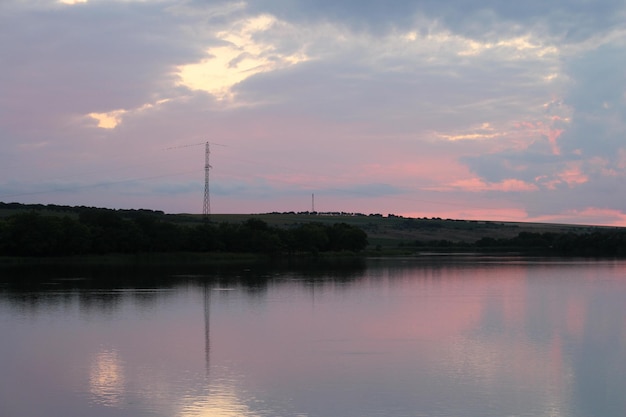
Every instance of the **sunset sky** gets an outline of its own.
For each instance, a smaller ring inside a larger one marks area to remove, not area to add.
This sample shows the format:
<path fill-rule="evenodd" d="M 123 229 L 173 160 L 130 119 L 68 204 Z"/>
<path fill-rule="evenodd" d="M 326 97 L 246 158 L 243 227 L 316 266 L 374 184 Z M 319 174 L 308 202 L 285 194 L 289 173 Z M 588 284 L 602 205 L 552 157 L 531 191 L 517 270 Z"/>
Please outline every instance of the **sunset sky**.
<path fill-rule="evenodd" d="M 330 0 L 252 0 L 248 1 L 174 0 L 1 0 L 0 5 L 0 201 L 163 210 L 170 213 L 202 213 L 204 182 L 204 142 L 211 142 L 211 213 L 255 213 L 311 210 L 314 193 L 316 210 L 390 214 L 424 217 L 626 225 L 626 3 L 620 0 L 524 0 L 424 0 L 420 1 Z"/>

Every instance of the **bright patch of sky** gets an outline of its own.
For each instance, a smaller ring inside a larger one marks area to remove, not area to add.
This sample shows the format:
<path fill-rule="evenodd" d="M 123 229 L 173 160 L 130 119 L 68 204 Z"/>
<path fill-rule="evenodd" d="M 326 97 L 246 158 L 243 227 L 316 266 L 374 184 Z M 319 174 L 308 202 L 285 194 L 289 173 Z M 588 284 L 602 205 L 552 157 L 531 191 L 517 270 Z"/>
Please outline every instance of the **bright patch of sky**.
<path fill-rule="evenodd" d="M 218 32 L 216 36 L 223 44 L 206 49 L 207 58 L 197 63 L 189 64 L 178 67 L 182 85 L 194 90 L 202 90 L 210 93 L 220 100 L 227 99 L 233 99 L 231 88 L 238 83 L 257 74 L 285 68 L 308 60 L 307 56 L 303 53 L 283 54 L 274 45 L 269 42 L 257 39 L 278 25 L 287 26 L 268 14 L 236 21 L 228 30 Z"/>

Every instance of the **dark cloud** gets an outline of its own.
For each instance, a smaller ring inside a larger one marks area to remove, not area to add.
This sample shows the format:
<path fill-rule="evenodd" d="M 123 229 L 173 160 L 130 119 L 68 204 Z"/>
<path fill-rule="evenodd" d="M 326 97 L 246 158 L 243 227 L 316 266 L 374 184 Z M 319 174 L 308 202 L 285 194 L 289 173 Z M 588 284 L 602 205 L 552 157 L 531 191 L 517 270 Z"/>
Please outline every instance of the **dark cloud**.
<path fill-rule="evenodd" d="M 552 215 L 570 212 L 577 213 L 589 208 L 594 208 L 626 212 L 626 203 L 622 197 L 626 191 L 626 185 L 622 178 L 594 178 L 587 183 L 572 187 L 562 184 L 556 189 L 546 189 L 520 197 L 520 201 L 531 216 Z"/>
<path fill-rule="evenodd" d="M 524 151 L 506 151 L 483 155 L 461 157 L 460 161 L 468 165 L 472 171 L 485 180 L 494 183 L 509 179 L 517 179 L 529 183 L 535 183 L 537 178 L 547 176 L 551 178 L 559 172 L 564 166 L 564 158 L 551 154 L 550 147 L 544 142 L 539 142 L 534 144 Z"/>
<path fill-rule="evenodd" d="M 531 0 L 522 2 L 495 0 L 472 1 L 460 0 L 401 0 L 386 2 L 375 0 L 256 0 L 249 3 L 250 10 L 271 13 L 281 18 L 291 21 L 311 21 L 328 20 L 349 26 L 353 29 L 378 32 L 413 27 L 418 16 L 443 22 L 447 28 L 456 33 L 462 33 L 478 38 L 494 35 L 496 30 L 501 30 L 508 27 L 509 31 L 524 33 L 531 29 L 540 29 L 548 33 L 574 41 L 584 39 L 623 23 L 620 14 L 624 11 L 624 3 L 619 0 L 600 0 L 591 2 L 583 0 Z"/>
<path fill-rule="evenodd" d="M 481 64 L 482 59 L 476 58 L 477 65 L 469 65 L 453 56 L 441 63 L 426 63 L 412 56 L 398 58 L 393 62 L 367 63 L 356 51 L 353 56 L 342 55 L 331 59 L 307 62 L 288 69 L 255 75 L 237 85 L 234 89 L 243 102 L 270 102 L 269 106 L 284 112 L 285 116 L 315 115 L 324 120 L 338 121 L 388 122 L 387 127 L 391 131 L 416 132 L 430 130 L 444 131 L 514 115 L 523 121 L 533 109 L 529 104 L 539 107 L 545 99 L 545 83 L 536 74 L 545 64 L 510 65 L 504 68 L 495 65 Z"/>
<path fill-rule="evenodd" d="M 419 9 L 419 5 L 414 2 L 400 1 L 384 2 L 373 0 L 354 1 L 310 0 L 291 1 L 287 0 L 261 0 L 249 2 L 250 10 L 261 12 L 267 12 L 287 21 L 331 21 L 349 26 L 353 29 L 371 31 L 387 30 L 396 27 L 407 27 L 412 25 L 414 16 Z"/>
<path fill-rule="evenodd" d="M 563 149 L 567 152 L 581 151 L 584 156 L 599 156 L 613 159 L 618 156 L 618 149 L 626 149 L 626 95 L 626 74 L 623 70 L 626 66 L 626 47 L 622 46 L 608 45 L 589 52 L 572 60 L 568 65 L 568 71 L 573 81 L 572 86 L 564 100 L 574 109 L 571 126 L 563 135 L 561 141 Z"/>
<path fill-rule="evenodd" d="M 443 6 L 436 1 L 429 2 L 429 7 L 433 15 L 440 13 L 451 29 L 467 33 L 473 36 L 481 37 L 481 33 L 490 32 L 500 21 L 512 25 L 521 25 L 520 32 L 538 29 L 570 41 L 578 41 L 594 36 L 599 32 L 608 30 L 615 25 L 622 25 L 619 15 L 624 9 L 624 3 L 618 0 L 603 0 L 590 2 L 582 0 L 559 0 L 551 1 L 533 0 L 521 2 L 494 0 L 475 2 L 459 0 L 443 1 L 448 7 Z"/>

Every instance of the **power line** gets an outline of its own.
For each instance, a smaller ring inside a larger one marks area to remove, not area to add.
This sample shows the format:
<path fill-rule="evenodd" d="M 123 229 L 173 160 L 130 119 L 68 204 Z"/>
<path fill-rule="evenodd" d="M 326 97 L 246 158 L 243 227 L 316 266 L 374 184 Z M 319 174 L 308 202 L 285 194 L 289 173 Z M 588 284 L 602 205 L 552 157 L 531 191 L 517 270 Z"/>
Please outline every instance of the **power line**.
<path fill-rule="evenodd" d="M 189 170 L 187 171 L 182 171 L 174 173 L 160 175 L 140 177 L 122 179 L 120 180 L 109 181 L 92 184 L 88 184 L 71 186 L 56 188 L 45 190 L 26 192 L 7 194 L 0 195 L 0 198 L 7 198 L 43 194 L 47 194 L 57 192 L 73 191 L 83 189 L 95 187 L 102 187 L 111 185 L 120 184 L 137 181 L 157 179 L 197 172 L 199 170 Z"/>
<path fill-rule="evenodd" d="M 196 143 L 190 144 L 185 144 L 177 146 L 169 147 L 163 149 L 165 150 L 171 150 L 184 148 L 193 147 L 210 144 L 219 146 L 228 147 L 228 145 L 212 142 L 205 141 L 205 142 Z"/>
<path fill-rule="evenodd" d="M 208 140 L 205 145 L 205 184 L 204 191 L 203 214 L 204 221 L 208 221 L 210 216 L 210 206 L 209 183 L 209 172 L 212 167 L 209 163 L 210 153 L 210 146 Z"/>

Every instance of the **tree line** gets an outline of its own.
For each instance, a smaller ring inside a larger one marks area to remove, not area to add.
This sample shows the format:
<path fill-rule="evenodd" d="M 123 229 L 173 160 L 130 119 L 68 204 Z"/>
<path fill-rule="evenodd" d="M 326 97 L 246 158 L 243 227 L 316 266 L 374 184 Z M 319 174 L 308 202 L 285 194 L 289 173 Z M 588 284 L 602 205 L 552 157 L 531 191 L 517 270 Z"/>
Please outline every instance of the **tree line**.
<path fill-rule="evenodd" d="M 626 231 L 622 229 L 610 230 L 581 233 L 529 232 L 520 232 L 517 236 L 510 238 L 500 238 L 484 237 L 474 242 L 455 242 L 447 240 L 414 241 L 404 245 L 421 249 L 445 251 L 452 250 L 473 250 L 487 252 L 516 252 L 535 255 L 578 256 L 610 256 L 621 257 L 626 256 Z"/>
<path fill-rule="evenodd" d="M 563 233 L 547 232 L 541 233 L 521 232 L 515 237 L 508 239 L 483 238 L 474 243 L 478 248 L 507 248 L 525 252 L 531 252 L 539 254 L 548 254 L 582 256 L 626 256 L 626 230 L 604 230 L 577 234 L 571 232 Z"/>
<path fill-rule="evenodd" d="M 368 245 L 367 234 L 359 228 L 343 223 L 329 225 L 315 222 L 295 225 L 290 228 L 274 227 L 257 218 L 251 218 L 241 223 L 217 223 L 207 222 L 191 225 L 180 224 L 170 221 L 160 213 L 148 211 L 119 211 L 107 209 L 83 208 L 76 215 L 44 215 L 34 211 L 17 213 L 0 220 L 0 256 L 61 256 L 121 253 L 205 252 L 264 253 L 271 254 L 305 252 L 312 253 L 331 251 L 360 251 Z"/>

